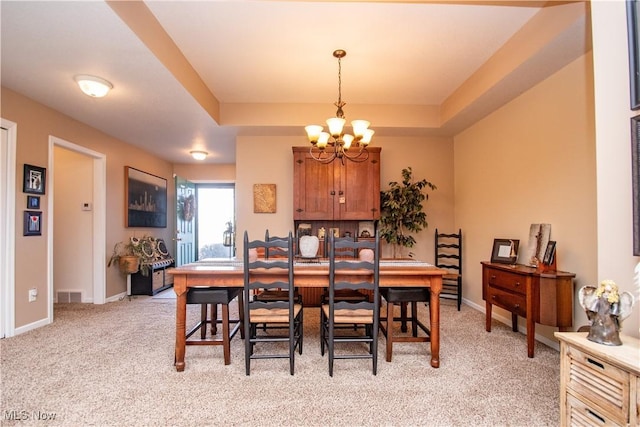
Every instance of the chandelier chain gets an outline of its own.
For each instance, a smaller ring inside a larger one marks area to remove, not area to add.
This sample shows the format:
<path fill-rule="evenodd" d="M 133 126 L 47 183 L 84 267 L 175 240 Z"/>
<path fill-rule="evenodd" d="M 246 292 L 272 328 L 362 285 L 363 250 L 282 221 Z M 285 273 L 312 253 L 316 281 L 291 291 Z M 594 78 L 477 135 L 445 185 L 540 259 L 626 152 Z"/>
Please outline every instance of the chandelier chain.
<path fill-rule="evenodd" d="M 341 95 L 341 57 L 338 57 L 338 100 L 334 105 L 338 108 L 336 112 L 336 117 L 343 118 L 344 118 L 344 113 L 342 107 L 346 105 L 346 103 L 342 102 Z"/>

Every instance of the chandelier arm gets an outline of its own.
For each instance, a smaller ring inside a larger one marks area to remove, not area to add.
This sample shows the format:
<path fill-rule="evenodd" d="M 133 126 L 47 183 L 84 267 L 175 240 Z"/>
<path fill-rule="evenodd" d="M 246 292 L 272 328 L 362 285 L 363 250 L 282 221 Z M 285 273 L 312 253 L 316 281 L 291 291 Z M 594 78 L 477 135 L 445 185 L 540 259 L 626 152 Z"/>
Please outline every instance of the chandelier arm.
<path fill-rule="evenodd" d="M 362 147 L 358 152 L 356 155 L 352 155 L 348 154 L 348 151 L 343 151 L 343 157 L 345 157 L 352 161 L 357 162 L 363 162 L 369 159 L 369 153 L 366 147 Z M 364 157 L 362 157 L 362 156 L 364 152 Z"/>
<path fill-rule="evenodd" d="M 329 163 L 333 161 L 336 157 L 336 153 L 335 152 L 331 154 L 327 157 L 323 159 L 323 154 L 327 153 L 323 150 L 320 150 L 319 155 L 317 156 L 313 153 L 314 146 L 311 146 L 309 152 L 310 156 L 315 160 L 321 163 Z"/>

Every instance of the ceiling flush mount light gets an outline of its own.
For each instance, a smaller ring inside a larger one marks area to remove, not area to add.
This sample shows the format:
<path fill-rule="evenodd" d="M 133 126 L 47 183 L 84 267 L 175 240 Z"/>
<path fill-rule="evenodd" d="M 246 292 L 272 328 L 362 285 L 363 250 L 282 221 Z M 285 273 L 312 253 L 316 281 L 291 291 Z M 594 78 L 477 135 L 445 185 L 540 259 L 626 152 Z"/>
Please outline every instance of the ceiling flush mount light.
<path fill-rule="evenodd" d="M 190 151 L 191 156 L 196 160 L 204 160 L 208 156 L 208 152 L 204 151 L 194 150 L 195 151 Z"/>
<path fill-rule="evenodd" d="M 338 101 L 334 104 L 337 108 L 336 117 L 327 119 L 328 132 L 324 132 L 322 125 L 310 125 L 305 127 L 309 141 L 312 145 L 310 152 L 311 156 L 319 162 L 328 163 L 339 158 L 343 163 L 345 158 L 352 161 L 359 162 L 367 161 L 369 155 L 367 148 L 375 131 L 368 128 L 370 124 L 367 120 L 353 120 L 351 123 L 353 135 L 344 132 L 345 121 L 343 107 L 347 104 L 341 100 L 341 60 L 347 53 L 343 50 L 337 50 L 333 52 L 333 56 L 338 59 Z"/>
<path fill-rule="evenodd" d="M 87 75 L 77 75 L 74 79 L 78 84 L 82 91 L 87 95 L 91 97 L 100 98 L 106 96 L 109 91 L 113 88 L 113 85 L 108 81 L 98 77 Z"/>

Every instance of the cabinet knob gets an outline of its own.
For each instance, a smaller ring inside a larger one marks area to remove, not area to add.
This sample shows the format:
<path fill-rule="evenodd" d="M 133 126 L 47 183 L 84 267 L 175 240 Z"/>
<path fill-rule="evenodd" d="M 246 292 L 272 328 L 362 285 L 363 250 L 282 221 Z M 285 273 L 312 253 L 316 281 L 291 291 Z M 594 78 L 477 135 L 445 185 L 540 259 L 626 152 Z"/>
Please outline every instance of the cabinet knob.
<path fill-rule="evenodd" d="M 331 192 L 330 190 L 330 195 L 335 195 L 335 191 L 333 189 Z"/>
<path fill-rule="evenodd" d="M 516 287 L 519 287 L 520 286 L 520 282 L 518 281 L 516 281 L 515 284 Z"/>
<path fill-rule="evenodd" d="M 520 304 L 515 304 L 514 307 L 515 309 L 519 309 L 520 308 Z"/>
<path fill-rule="evenodd" d="M 295 212 L 301 213 L 299 212 L 303 212 L 303 209 L 299 208 L 295 210 L 297 211 Z"/>
<path fill-rule="evenodd" d="M 338 194 L 341 195 L 345 194 L 344 193 L 341 189 Z"/>

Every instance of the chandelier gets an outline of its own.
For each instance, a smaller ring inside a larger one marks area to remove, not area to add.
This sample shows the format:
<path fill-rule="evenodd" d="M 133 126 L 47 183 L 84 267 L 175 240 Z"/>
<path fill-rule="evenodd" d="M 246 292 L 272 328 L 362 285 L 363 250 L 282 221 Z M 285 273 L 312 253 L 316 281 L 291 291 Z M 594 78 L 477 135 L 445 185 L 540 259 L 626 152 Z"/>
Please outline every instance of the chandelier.
<path fill-rule="evenodd" d="M 369 129 L 370 122 L 363 120 L 353 120 L 351 123 L 353 135 L 344 132 L 345 121 L 343 107 L 347 104 L 341 100 L 341 60 L 346 54 L 346 50 L 335 50 L 332 55 L 338 60 L 338 101 L 334 104 L 337 108 L 336 117 L 327 119 L 328 132 L 325 132 L 321 125 L 310 125 L 305 127 L 308 138 L 311 144 L 310 153 L 313 159 L 323 163 L 329 163 L 336 159 L 340 159 L 343 164 L 345 158 L 355 162 L 362 162 L 367 160 L 369 156 L 367 148 L 375 131 Z"/>

